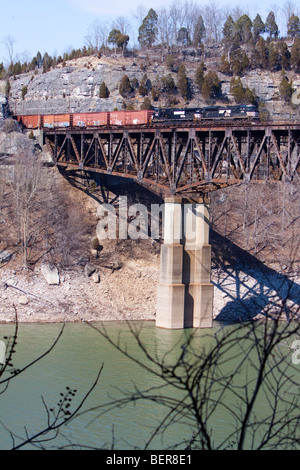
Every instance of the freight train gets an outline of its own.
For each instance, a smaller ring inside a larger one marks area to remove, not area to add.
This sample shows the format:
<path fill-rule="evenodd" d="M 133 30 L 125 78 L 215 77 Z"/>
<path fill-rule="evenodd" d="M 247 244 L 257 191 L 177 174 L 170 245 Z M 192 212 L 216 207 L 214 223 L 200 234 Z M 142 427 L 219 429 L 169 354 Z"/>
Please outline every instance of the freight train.
<path fill-rule="evenodd" d="M 196 122 L 200 123 L 210 121 L 226 121 L 233 122 L 246 120 L 251 122 L 259 119 L 259 114 L 257 108 L 252 105 L 237 105 L 235 106 L 215 106 L 200 108 L 156 108 L 152 110 L 100 112 L 77 113 L 38 115 L 17 115 L 16 118 L 25 128 L 30 129 L 44 128 L 45 129 L 68 128 L 82 128 L 105 127 L 150 125 L 157 123 L 177 124 L 179 121 L 189 123 Z"/>

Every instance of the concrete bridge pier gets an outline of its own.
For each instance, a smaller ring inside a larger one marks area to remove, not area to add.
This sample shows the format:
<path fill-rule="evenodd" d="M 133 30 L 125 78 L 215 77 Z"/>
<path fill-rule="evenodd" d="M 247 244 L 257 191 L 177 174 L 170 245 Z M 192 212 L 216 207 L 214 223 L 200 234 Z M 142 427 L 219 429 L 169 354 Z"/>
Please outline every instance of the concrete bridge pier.
<path fill-rule="evenodd" d="M 156 326 L 171 329 L 181 329 L 189 327 L 207 328 L 212 326 L 213 287 L 210 281 L 211 265 L 211 247 L 209 243 L 209 199 L 199 199 L 187 204 L 179 197 L 167 197 L 165 201 L 164 224 L 164 244 L 161 249 L 160 279 L 157 292 Z"/>

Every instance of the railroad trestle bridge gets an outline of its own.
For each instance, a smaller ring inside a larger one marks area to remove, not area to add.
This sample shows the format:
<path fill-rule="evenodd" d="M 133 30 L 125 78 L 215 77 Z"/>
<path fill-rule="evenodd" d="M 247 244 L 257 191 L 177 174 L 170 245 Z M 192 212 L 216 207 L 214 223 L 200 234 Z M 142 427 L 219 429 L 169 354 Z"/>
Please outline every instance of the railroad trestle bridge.
<path fill-rule="evenodd" d="M 286 179 L 290 181 L 298 181 L 300 176 L 300 123 L 236 124 L 207 124 L 202 126 L 194 124 L 188 125 L 181 123 L 173 126 L 159 126 L 85 129 L 73 128 L 44 130 L 45 141 L 51 149 L 55 164 L 66 169 L 91 171 L 132 178 L 141 183 L 149 184 L 162 193 L 172 195 L 203 194 L 219 188 L 243 181 L 281 181 Z"/>
<path fill-rule="evenodd" d="M 211 246 L 209 242 L 209 193 L 214 190 L 241 182 L 260 181 L 281 181 L 300 182 L 300 123 L 239 123 L 233 124 L 219 122 L 203 125 L 194 123 L 188 126 L 184 123 L 173 125 L 162 124 L 158 126 L 86 129 L 74 128 L 44 130 L 45 142 L 51 150 L 54 164 L 67 170 L 95 172 L 135 179 L 142 184 L 151 185 L 154 191 L 164 196 L 164 234 L 168 233 L 161 248 L 160 278 L 157 295 L 156 326 L 177 329 L 188 327 L 209 328 L 213 323 L 213 285 L 211 281 Z M 193 227 L 188 234 L 186 227 Z"/>

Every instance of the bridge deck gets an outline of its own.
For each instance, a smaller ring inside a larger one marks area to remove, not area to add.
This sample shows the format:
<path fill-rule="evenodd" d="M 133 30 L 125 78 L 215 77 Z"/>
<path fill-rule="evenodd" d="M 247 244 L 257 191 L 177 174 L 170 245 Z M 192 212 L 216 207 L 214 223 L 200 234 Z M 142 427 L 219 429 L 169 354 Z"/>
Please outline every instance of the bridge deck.
<path fill-rule="evenodd" d="M 48 129 L 44 131 L 45 141 L 52 152 L 54 162 L 59 166 L 74 170 L 84 170 L 137 179 L 141 183 L 151 184 L 162 193 L 183 195 L 191 193 L 203 193 L 242 181 L 264 181 L 268 180 L 277 181 L 287 180 L 299 182 L 300 172 L 300 123 L 291 122 L 245 123 L 232 124 L 219 122 L 197 123 L 188 124 L 184 123 L 173 124 L 165 123 L 153 126 L 117 127 Z"/>

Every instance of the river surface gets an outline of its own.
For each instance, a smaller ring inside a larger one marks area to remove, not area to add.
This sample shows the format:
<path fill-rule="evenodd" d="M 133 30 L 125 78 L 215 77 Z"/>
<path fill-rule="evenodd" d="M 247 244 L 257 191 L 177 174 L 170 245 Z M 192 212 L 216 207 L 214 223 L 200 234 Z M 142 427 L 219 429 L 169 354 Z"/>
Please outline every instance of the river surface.
<path fill-rule="evenodd" d="M 190 441 L 193 431 L 192 426 L 187 422 L 173 423 L 164 434 L 151 440 L 151 436 L 166 412 L 160 405 L 143 400 L 130 403 L 120 408 L 114 408 L 102 415 L 97 407 L 134 391 L 136 386 L 143 390 L 161 385 L 160 379 L 124 356 L 90 325 L 82 324 L 66 324 L 62 336 L 52 351 L 10 382 L 8 389 L 0 395 L 0 449 L 9 449 L 13 447 L 12 433 L 21 437 L 15 439 L 14 444 L 20 443 L 27 433 L 31 435 L 46 427 L 48 414 L 52 417 L 50 409 L 58 410 L 59 401 L 69 388 L 78 390 L 70 403 L 70 411 L 75 408 L 94 382 L 101 367 L 103 367 L 98 384 L 88 398 L 81 411 L 91 410 L 81 414 L 62 429 L 56 440 L 45 442 L 44 447 L 48 449 L 71 445 L 80 448 L 116 449 L 121 450 L 143 449 L 150 438 L 150 448 L 155 449 L 166 449 L 181 441 L 180 448 L 185 449 L 185 442 Z M 20 369 L 44 353 L 54 342 L 63 327 L 59 324 L 20 324 L 18 334 L 18 342 L 13 359 L 13 366 Z M 148 350 L 161 357 L 173 348 L 173 352 L 169 356 L 169 361 L 178 357 L 182 345 L 189 336 L 192 330 L 180 331 L 157 329 L 154 322 L 141 322 L 133 326 L 141 329 L 141 337 Z M 142 355 L 127 323 L 109 322 L 104 325 L 111 338 L 127 345 L 129 353 L 141 360 Z M 223 443 L 224 448 L 229 447 L 234 442 L 233 438 L 226 440 L 231 425 L 226 414 L 221 411 L 215 418 L 213 431 L 215 444 Z M 13 334 L 14 325 L 0 325 L 0 339 Z M 200 341 L 210 343 L 206 330 L 200 330 L 198 334 Z M 212 334 L 220 329 L 220 325 L 215 325 Z"/>

